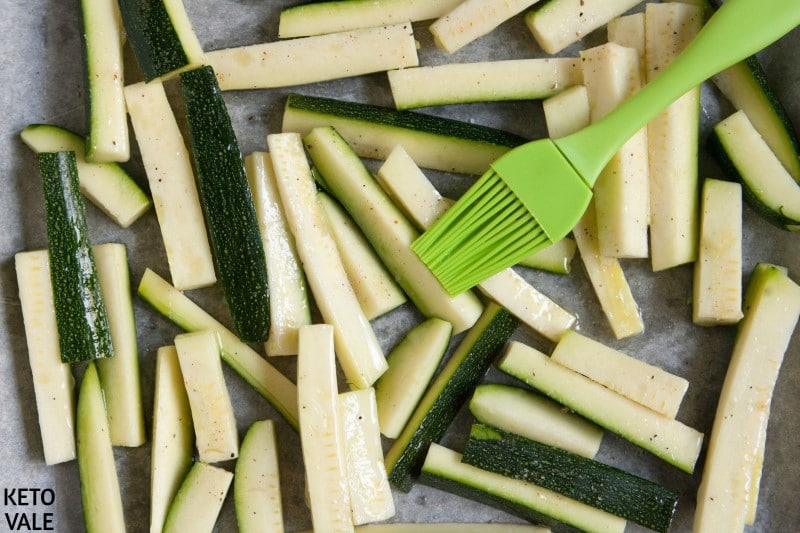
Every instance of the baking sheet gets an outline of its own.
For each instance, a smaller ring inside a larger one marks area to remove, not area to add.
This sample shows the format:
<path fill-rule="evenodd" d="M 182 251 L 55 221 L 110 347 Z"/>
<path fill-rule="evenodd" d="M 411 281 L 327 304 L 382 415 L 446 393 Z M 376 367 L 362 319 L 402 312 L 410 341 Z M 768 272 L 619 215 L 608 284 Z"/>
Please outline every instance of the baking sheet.
<path fill-rule="evenodd" d="M 76 462 L 46 467 L 43 460 L 13 261 L 15 252 L 46 247 L 41 187 L 35 158 L 17 136 L 28 123 L 47 122 L 84 132 L 84 93 L 81 62 L 79 7 L 78 1 L 33 0 L 3 3 L 0 108 L 2 123 L 0 218 L 0 374 L 3 384 L 0 388 L 0 485 L 4 494 L 0 531 L 10 530 L 9 516 L 19 511 L 37 515 L 41 527 L 48 512 L 55 531 L 83 531 Z M 578 316 L 581 332 L 689 379 L 690 386 L 678 419 L 708 435 L 735 333 L 731 327 L 699 328 L 691 325 L 691 267 L 685 266 L 654 274 L 646 261 L 624 261 L 624 267 L 647 328 L 643 335 L 622 341 L 614 341 L 578 259 L 570 276 L 521 271 L 538 288 Z M 757 521 L 751 531 L 793 531 L 800 525 L 800 465 L 796 435 L 800 434 L 800 419 L 795 406 L 800 393 L 800 340 L 793 338 L 778 381 L 770 421 Z M 226 98 L 243 153 L 266 149 L 265 134 L 279 131 L 283 102 L 290 91 L 389 105 L 392 101 L 385 75 L 379 74 L 286 89 L 226 93 Z M 187 9 L 205 50 L 275 40 L 280 9 L 297 2 L 252 0 L 186 0 Z M 274 410 L 233 372 L 225 370 L 241 432 L 261 417 L 277 419 L 286 531 L 311 527 L 304 497 L 298 436 L 278 417 Z M 685 474 L 611 434 L 605 435 L 599 459 L 672 487 L 682 495 L 673 531 L 690 531 L 702 461 L 693 475 Z M 434 49 L 426 23 L 415 24 L 421 64 L 539 56 L 541 52 L 518 16 L 488 36 L 450 56 Z M 499 511 L 419 485 L 406 495 L 396 491 L 397 522 L 520 522 Z M 155 217 L 152 211 L 127 230 L 121 230 L 91 206 L 87 208 L 93 242 L 124 242 L 128 247 L 134 289 L 146 267 L 168 275 Z M 541 106 L 535 102 L 454 105 L 423 111 L 499 127 L 531 138 L 545 135 Z M 786 266 L 794 279 L 800 279 L 797 236 L 771 227 L 746 207 L 744 242 L 745 274 L 760 260 Z M 149 449 L 145 447 L 115 450 L 129 531 L 147 531 L 149 511 Z M 800 45 L 800 32 L 796 30 L 761 54 L 763 63 L 776 92 L 794 121 L 800 123 L 800 66 L 795 58 Z M 144 398 L 149 431 L 155 351 L 181 332 L 137 298 L 136 309 Z M 386 351 L 420 318 L 408 305 L 374 322 Z M 712 123 L 731 111 L 711 86 L 703 89 L 703 138 Z M 218 288 L 190 292 L 190 296 L 224 321 L 229 322 Z M 463 411 L 443 441 L 458 450 L 465 441 L 470 416 Z M 463 176 L 428 173 L 446 194 L 457 194 L 471 181 Z M 52 489 L 56 500 L 49 505 L 18 501 L 19 489 Z M 230 494 L 218 522 L 218 531 L 236 530 Z M 561 54 L 574 56 L 581 47 L 601 43 L 606 34 L 600 30 Z M 548 350 L 550 345 L 521 327 L 514 337 Z M 719 169 L 703 155 L 700 176 L 719 176 Z M 293 359 L 274 359 L 275 365 L 294 378 Z M 128 168 L 144 184 L 145 178 L 135 154 Z M 129 80 L 140 77 L 130 56 L 127 65 Z M 492 370 L 488 380 L 505 379 Z"/>

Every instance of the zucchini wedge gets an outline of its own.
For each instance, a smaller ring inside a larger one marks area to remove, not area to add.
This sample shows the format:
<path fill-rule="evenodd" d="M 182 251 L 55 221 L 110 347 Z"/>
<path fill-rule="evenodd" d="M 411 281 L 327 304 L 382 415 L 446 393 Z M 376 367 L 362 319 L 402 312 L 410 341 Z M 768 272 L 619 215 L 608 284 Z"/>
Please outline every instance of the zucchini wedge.
<path fill-rule="evenodd" d="M 128 125 L 123 90 L 125 78 L 123 52 L 124 33 L 117 0 L 81 0 L 82 32 L 85 71 L 87 132 L 85 155 L 87 161 L 99 163 L 104 162 L 126 162 L 130 156 L 130 147 Z"/>
<path fill-rule="evenodd" d="M 137 292 L 139 296 L 165 317 L 186 331 L 214 330 L 219 334 L 221 347 L 221 357 L 230 366 L 280 413 L 293 428 L 297 428 L 297 392 L 295 384 L 268 362 L 264 358 L 186 296 L 153 271 L 147 268 L 140 281 Z"/>
<path fill-rule="evenodd" d="M 62 127 L 48 124 L 30 124 L 21 131 L 20 138 L 34 153 L 68 151 L 74 152 L 78 171 L 80 188 L 84 196 L 117 224 L 124 228 L 128 227 L 152 207 L 152 201 L 133 178 L 118 163 L 89 163 L 84 156 L 86 146 L 85 139 L 79 135 Z"/>
<path fill-rule="evenodd" d="M 125 533 L 126 529 L 121 493 L 109 431 L 102 390 L 94 361 L 90 361 L 84 372 L 77 403 L 76 430 L 77 457 L 82 507 L 87 533 Z"/>
<path fill-rule="evenodd" d="M 232 482 L 233 474 L 222 468 L 201 462 L 195 462 L 175 495 L 165 521 L 164 533 L 203 532 L 212 532 Z"/>
<path fill-rule="evenodd" d="M 180 73 L 181 93 L 186 113 L 197 182 L 217 272 L 223 288 L 235 329 L 243 340 L 251 342 L 264 342 L 268 336 L 270 315 L 269 290 L 265 256 L 257 217 L 242 157 L 226 106 L 212 68 L 207 66 Z"/>
<path fill-rule="evenodd" d="M 403 430 L 384 456 L 390 482 L 406 493 L 412 488 L 414 477 L 418 474 L 430 444 L 439 441 L 463 404 L 467 401 L 477 383 L 484 375 L 497 354 L 505 345 L 518 325 L 518 320 L 501 306 L 491 302 L 485 308 L 475 325 L 468 331 L 426 391 Z"/>
<path fill-rule="evenodd" d="M 47 235 L 53 293 L 62 361 L 72 363 L 112 356 L 114 353 L 106 310 L 102 297 L 85 217 L 85 207 L 79 189 L 79 180 L 74 152 L 38 153 L 40 172 L 43 182 Z"/>
<path fill-rule="evenodd" d="M 461 461 L 476 467 L 537 485 L 662 533 L 668 531 L 678 503 L 678 494 L 664 486 L 594 460 L 483 424 L 475 423 L 471 428 Z"/>
<path fill-rule="evenodd" d="M 737 111 L 714 126 L 712 133 L 708 139 L 709 149 L 720 164 L 727 177 L 741 183 L 743 198 L 754 210 L 771 223 L 785 230 L 794 231 L 800 230 L 800 186 L 791 176 L 755 129 L 745 112 Z"/>
<path fill-rule="evenodd" d="M 197 67 L 204 64 L 205 60 L 202 48 L 193 29 L 182 0 L 119 0 L 119 5 L 128 40 L 146 81 L 151 81 L 158 78 L 166 78 L 182 71 Z"/>
<path fill-rule="evenodd" d="M 567 531 L 610 532 L 624 533 L 627 524 L 626 520 L 536 485 L 477 468 L 462 461 L 462 454 L 433 442 L 427 453 L 420 477 L 421 483 L 497 508 L 528 521 L 546 525 L 558 530 L 566 525 Z"/>
<path fill-rule="evenodd" d="M 789 277 L 784 268 L 760 262 L 754 269 L 747 284 L 744 300 L 744 317 L 739 324 L 731 358 L 725 378 L 709 440 L 707 455 L 698 491 L 694 530 L 701 531 L 713 528 L 723 531 L 742 531 L 749 518 L 754 517 L 756 502 L 751 501 L 757 497 L 773 392 L 786 351 L 800 317 L 800 287 Z"/>
<path fill-rule="evenodd" d="M 283 117 L 282 131 L 287 132 L 298 132 L 305 136 L 314 128 L 322 126 L 333 126 L 360 157 L 384 160 L 397 145 L 402 145 L 420 167 L 466 174 L 481 175 L 494 160 L 512 148 L 524 143 L 527 139 L 498 129 L 411 111 L 399 111 L 393 108 L 328 98 L 290 94 L 287 99 Z"/>
<path fill-rule="evenodd" d="M 16 253 L 15 258 L 15 267 L 19 292 L 19 297 L 24 325 L 43 452 L 45 464 L 50 465 L 75 460 L 75 385 L 71 365 L 61 361 L 49 261 L 47 249 Z"/>
<path fill-rule="evenodd" d="M 275 532 L 283 533 L 284 525 L 280 486 L 280 478 L 275 426 L 272 420 L 260 420 L 253 423 L 247 431 L 241 445 L 239 458 L 236 463 L 233 482 L 235 510 L 238 528 L 241 533 Z"/>
<path fill-rule="evenodd" d="M 426 0 L 330 0 L 301 4 L 283 9 L 280 13 L 278 32 L 279 38 L 287 38 L 326 34 L 362 28 L 368 28 L 408 22 L 415 22 L 434 19 L 443 15 L 463 0 L 438 0 L 434 2 Z"/>

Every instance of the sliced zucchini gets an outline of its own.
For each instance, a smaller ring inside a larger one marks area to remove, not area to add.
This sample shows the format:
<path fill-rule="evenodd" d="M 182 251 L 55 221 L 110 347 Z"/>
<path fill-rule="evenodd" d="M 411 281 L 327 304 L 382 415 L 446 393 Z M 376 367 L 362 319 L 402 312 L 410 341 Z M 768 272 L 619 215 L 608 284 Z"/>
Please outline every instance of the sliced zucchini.
<path fill-rule="evenodd" d="M 570 274 L 572 267 L 572 261 L 575 255 L 577 248 L 575 240 L 570 237 L 565 237 L 560 240 L 526 257 L 519 261 L 518 265 L 537 269 L 559 274 Z"/>
<path fill-rule="evenodd" d="M 297 354 L 297 338 L 299 327 L 311 323 L 307 285 L 297 253 L 296 245 L 287 224 L 285 211 L 281 203 L 275 175 L 269 154 L 265 152 L 253 152 L 245 158 L 245 166 L 253 198 L 266 257 L 268 281 L 271 291 L 271 299 L 274 303 L 270 307 L 270 333 L 264 345 L 267 356 Z"/>
<path fill-rule="evenodd" d="M 699 455 L 704 434 L 680 422 L 657 413 L 553 361 L 549 357 L 535 349 L 515 341 L 509 347 L 498 363 L 498 368 L 522 381 L 576 412 L 637 445 L 686 472 L 691 473 Z"/>
<path fill-rule="evenodd" d="M 647 127 L 650 182 L 650 251 L 652 270 L 659 271 L 695 261 L 697 253 L 697 238 L 699 223 L 699 207 L 698 148 L 700 105 L 700 86 L 689 91 L 649 122 Z M 647 81 L 654 79 L 695 36 L 703 24 L 702 10 L 696 6 L 678 3 L 653 4 L 648 2 L 645 11 Z"/>
<path fill-rule="evenodd" d="M 593 458 L 598 452 L 603 435 L 603 429 L 582 417 L 565 409 L 560 405 L 546 397 L 519 387 L 497 383 L 478 385 L 475 390 L 469 404 L 470 411 L 477 421 L 530 439 L 561 448 L 584 457 Z"/>
<path fill-rule="evenodd" d="M 75 398 L 74 381 L 71 366 L 61 361 L 48 254 L 47 250 L 18 252 L 15 256 L 15 267 L 33 385 L 45 464 L 49 465 L 69 461 L 76 458 L 74 429 L 75 425 Z"/>
<path fill-rule="evenodd" d="M 427 453 L 420 478 L 421 483 L 447 491 L 484 504 L 492 506 L 529 521 L 558 528 L 566 525 L 579 530 L 590 532 L 624 532 L 627 522 L 623 519 L 539 486 L 480 469 L 463 462 L 461 454 L 433 442 Z"/>
<path fill-rule="evenodd" d="M 430 444 L 439 441 L 463 404 L 467 401 L 473 389 L 486 372 L 496 355 L 505 345 L 518 324 L 517 319 L 502 307 L 492 302 L 487 305 L 477 322 L 466 334 L 429 387 L 415 409 L 408 423 L 385 455 L 385 462 L 391 483 L 407 493 L 411 489 L 414 477 L 418 474 Z"/>
<path fill-rule="evenodd" d="M 84 372 L 77 404 L 76 427 L 76 444 L 81 496 L 86 532 L 124 533 L 126 529 L 121 493 L 111 441 L 102 390 L 94 361 L 90 361 Z"/>
<path fill-rule="evenodd" d="M 243 340 L 251 342 L 264 342 L 269 335 L 269 292 L 265 258 L 255 209 L 237 139 L 213 70 L 207 66 L 180 73 L 181 91 L 188 124 L 196 176 L 216 267 L 236 331 Z"/>
<path fill-rule="evenodd" d="M 99 359 L 97 363 L 97 370 L 103 390 L 109 424 L 112 445 L 134 447 L 142 445 L 146 440 L 144 413 L 139 366 L 139 356 L 136 324 L 131 293 L 127 251 L 124 244 L 114 243 L 93 246 L 99 284 L 107 312 L 110 334 L 114 349 L 114 357 Z"/>
<path fill-rule="evenodd" d="M 99 163 L 128 161 L 130 154 L 129 134 L 123 89 L 125 80 L 123 53 L 124 33 L 117 0 L 81 0 L 82 29 L 81 33 L 84 55 L 87 106 L 86 113 L 88 134 L 86 140 L 85 155 L 86 161 Z"/>
<path fill-rule="evenodd" d="M 408 109 L 440 105 L 475 102 L 543 99 L 582 82 L 580 59 L 566 58 L 536 58 L 466 63 L 453 63 L 391 70 L 387 74 L 396 109 Z"/>
<path fill-rule="evenodd" d="M 645 16 L 644 12 L 638 12 L 627 15 L 616 17 L 609 21 L 607 25 L 607 31 L 608 41 L 617 43 L 622 46 L 636 50 L 639 59 L 640 73 L 640 80 L 645 80 L 647 71 L 646 62 L 645 25 Z"/>
<path fill-rule="evenodd" d="M 375 392 L 373 388 L 340 392 L 337 400 L 344 437 L 345 459 L 353 524 L 358 525 L 387 520 L 395 515 L 395 506 L 383 459 L 383 453 Z"/>
<path fill-rule="evenodd" d="M 387 368 L 385 357 L 374 330 L 363 312 L 343 267 L 342 260 L 330 231 L 326 216 L 319 202 L 315 185 L 300 135 L 291 133 L 267 135 L 282 203 L 286 211 L 287 221 L 296 243 L 298 252 L 314 299 L 325 323 L 333 325 L 337 356 L 347 380 L 355 388 L 369 388 Z"/>
<path fill-rule="evenodd" d="M 327 324 L 316 324 L 301 327 L 300 332 L 297 368 L 300 433 L 305 472 L 307 499 L 314 530 L 352 531 L 353 527 L 346 467 L 344 433 L 337 401 L 338 395 L 334 348 L 334 327 Z"/>
<path fill-rule="evenodd" d="M 588 98 L 588 93 L 585 85 L 581 84 L 567 89 L 560 93 L 544 100 L 542 104 L 549 136 L 556 139 L 577 131 L 589 125 L 591 121 L 591 111 Z"/>
<path fill-rule="evenodd" d="M 646 258 L 649 254 L 648 232 L 650 195 L 649 184 L 647 129 L 643 128 L 633 135 L 611 159 L 600 174 L 594 188 L 594 196 L 600 252 L 605 256 L 627 258 Z M 641 88 L 639 57 L 636 50 L 610 42 L 580 52 L 583 69 L 583 76 L 590 104 L 592 122 L 598 121 Z"/>
<path fill-rule="evenodd" d="M 184 70 L 198 67 L 205 62 L 202 47 L 193 29 L 182 0 L 119 0 L 119 5 L 127 37 L 146 81 L 152 81 L 157 78 L 166 78 Z"/>
<path fill-rule="evenodd" d="M 180 334 L 175 337 L 175 346 L 188 398 L 199 459 L 207 464 L 233 459 L 238 456 L 239 442 L 234 412 L 226 385 L 219 356 L 220 346 L 219 338 L 216 332 L 211 330 Z"/>
<path fill-rule="evenodd" d="M 233 474 L 222 468 L 200 462 L 195 462 L 177 492 L 167 515 L 164 528 L 164 533 L 201 532 L 212 532 L 232 481 Z"/>
<path fill-rule="evenodd" d="M 556 54 L 568 46 L 582 39 L 614 18 L 621 15 L 641 2 L 641 0 L 605 0 L 601 2 L 588 2 L 581 0 L 551 0 L 538 9 L 528 12 L 524 18 L 526 24 L 541 48 L 549 54 Z"/>
<path fill-rule="evenodd" d="M 703 185 L 701 203 L 701 220 L 697 262 L 694 267 L 693 298 L 693 323 L 701 325 L 734 324 L 742 318 L 742 186 L 738 183 L 706 178 Z"/>
<path fill-rule="evenodd" d="M 524 143 L 526 139 L 497 129 L 441 117 L 408 111 L 398 111 L 393 108 L 326 98 L 292 94 L 287 98 L 282 127 L 284 132 L 298 132 L 305 136 L 318 126 L 333 126 L 360 157 L 384 160 L 397 145 L 402 145 L 421 167 L 467 174 L 481 175 L 494 160 L 512 148 Z"/>
<path fill-rule="evenodd" d="M 356 533 L 550 533 L 550 529 L 542 526 L 518 524 L 503 524 L 495 523 L 487 524 L 453 523 L 386 523 L 382 524 L 372 524 L 355 527 Z"/>
<path fill-rule="evenodd" d="M 600 342 L 574 331 L 568 331 L 562 337 L 551 354 L 552 360 L 583 375 L 628 398 L 670 418 L 675 418 L 689 384 L 687 380 L 655 366 L 630 356 Z"/>
<path fill-rule="evenodd" d="M 418 232 L 378 185 L 370 172 L 344 139 L 331 127 L 321 127 L 313 130 L 303 141 L 316 169 L 331 193 L 345 208 L 367 238 L 387 268 L 423 315 L 427 317 L 437 317 L 452 323 L 455 333 L 463 331 L 475 323 L 483 306 L 473 293 L 466 292 L 452 298 L 409 246 L 418 236 Z"/>
<path fill-rule="evenodd" d="M 163 530 L 164 523 L 170 504 L 191 467 L 195 448 L 195 439 L 190 406 L 184 383 L 177 352 L 174 346 L 162 346 L 157 350 L 154 388 L 150 474 L 150 532 L 159 533 Z"/>
<path fill-rule="evenodd" d="M 439 0 L 435 2 L 423 0 L 330 0 L 329 1 L 300 4 L 283 9 L 280 13 L 278 36 L 282 38 L 298 37 L 338 32 L 356 29 L 383 26 L 407 22 L 414 22 L 439 18 L 463 0 Z"/>
<path fill-rule="evenodd" d="M 437 318 L 429 318 L 412 328 L 387 356 L 388 368 L 375 385 L 378 417 L 381 431 L 386 437 L 394 439 L 400 434 L 432 379 L 448 348 L 452 334 L 452 324 Z"/>
<path fill-rule="evenodd" d="M 79 189 L 79 180 L 74 152 L 62 152 L 48 153 L 38 153 L 39 168 L 43 183 L 46 223 L 51 276 L 61 357 L 62 361 L 72 363 L 112 356 L 114 352 L 109 329 L 107 314 L 102 297 L 85 217 L 85 207 Z"/>
<path fill-rule="evenodd" d="M 594 460 L 579 455 L 482 424 L 472 424 L 469 437 L 461 461 L 476 467 L 543 487 L 659 532 L 665 533 L 669 530 L 678 502 L 678 494 L 664 486 Z"/>
<path fill-rule="evenodd" d="M 214 330 L 219 334 L 222 359 L 230 366 L 280 413 L 293 428 L 297 428 L 297 392 L 295 384 L 214 318 L 152 270 L 146 268 L 138 287 L 138 295 L 160 313 L 186 331 Z"/>
<path fill-rule="evenodd" d="M 756 129 L 784 166 L 796 181 L 800 179 L 800 145 L 794 128 L 782 104 L 770 87 L 767 77 L 757 57 L 752 56 L 711 77 L 713 82 L 736 109 L 744 111 L 748 116 Z"/>
<path fill-rule="evenodd" d="M 695 530 L 700 531 L 711 527 L 726 531 L 740 531 L 744 529 L 749 509 L 754 509 L 756 503 L 750 501 L 758 492 L 765 439 L 774 389 L 787 348 L 800 316 L 800 287 L 788 277 L 783 268 L 759 262 L 751 275 L 746 288 L 744 317 L 739 325 L 728 370 L 725 377 L 709 441 L 708 450 L 697 498 L 698 505 L 694 523 Z"/>
<path fill-rule="evenodd" d="M 277 447 L 274 423 L 270 420 L 259 420 L 251 425 L 242 441 L 239 458 L 236 463 L 233 482 L 235 509 L 238 528 L 243 533 L 283 533 L 284 529 Z"/>
<path fill-rule="evenodd" d="M 213 285 L 217 280 L 204 217 L 200 202 L 190 156 L 162 83 L 154 81 L 149 83 L 140 82 L 126 87 L 125 94 L 128 111 L 150 187 L 173 285 L 180 290 L 188 290 Z"/>
<path fill-rule="evenodd" d="M 755 129 L 745 112 L 737 111 L 714 126 L 708 141 L 710 150 L 715 156 L 728 177 L 740 182 L 744 199 L 759 214 L 774 225 L 790 231 L 800 230 L 800 187 L 786 170 Z"/>
<path fill-rule="evenodd" d="M 383 315 L 405 303 L 408 298 L 387 270 L 362 232 L 340 204 L 323 192 L 318 192 L 317 196 L 327 220 L 348 278 L 367 318 L 371 320 Z"/>
<path fill-rule="evenodd" d="M 551 340 L 558 340 L 562 333 L 575 323 L 576 317 L 536 289 L 512 269 L 509 268 L 485 280 L 478 285 L 478 289 L 487 296 L 502 305 L 534 330 Z M 399 203 L 412 219 L 419 221 L 434 219 L 431 212 L 431 206 L 445 207 L 443 203 L 437 201 L 439 197 L 428 180 L 406 153 L 398 146 L 377 172 L 377 181 L 392 191 L 391 196 L 399 199 Z M 420 184 L 416 186 L 389 186 L 393 183 L 413 184 L 416 180 Z M 428 226 L 420 227 L 424 231 Z"/>
<path fill-rule="evenodd" d="M 326 81 L 414 66 L 418 65 L 416 45 L 411 24 L 405 22 L 400 24 L 359 29 L 329 34 L 222 49 L 208 52 L 206 58 L 215 71 L 222 90 L 262 89 L 293 86 Z"/>
<path fill-rule="evenodd" d="M 483 0 L 465 0 L 432 23 L 429 28 L 434 37 L 436 46 L 450 53 L 454 53 L 473 41 L 489 33 L 501 24 L 537 2 L 539 0 L 511 0 L 487 2 Z"/>

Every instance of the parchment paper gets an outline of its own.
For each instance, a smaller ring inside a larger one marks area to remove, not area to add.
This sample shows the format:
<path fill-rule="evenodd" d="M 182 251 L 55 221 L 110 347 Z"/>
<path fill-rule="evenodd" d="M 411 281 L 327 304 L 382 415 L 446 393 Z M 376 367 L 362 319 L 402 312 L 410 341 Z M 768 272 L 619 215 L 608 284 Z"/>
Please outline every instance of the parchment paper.
<path fill-rule="evenodd" d="M 0 157 L 0 277 L 0 487 L 4 492 L 3 513 L 50 513 L 57 532 L 83 531 L 76 462 L 48 467 L 44 466 L 13 260 L 15 252 L 46 247 L 41 185 L 35 158 L 17 137 L 27 123 L 46 122 L 84 132 L 84 85 L 81 62 L 79 3 L 75 0 L 6 0 L 0 23 L 1 136 Z M 534 285 L 578 316 L 581 332 L 691 380 L 678 419 L 708 435 L 735 333 L 732 327 L 702 328 L 691 325 L 692 267 L 685 266 L 654 274 L 647 261 L 624 261 L 624 267 L 643 316 L 646 331 L 638 337 L 615 342 L 577 257 L 569 277 L 521 269 Z M 789 348 L 776 389 L 769 429 L 757 522 L 751 531 L 790 532 L 800 527 L 800 464 L 797 441 L 800 428 L 797 400 L 800 395 L 800 341 L 795 337 Z M 243 154 L 266 149 L 265 134 L 279 131 L 285 95 L 292 91 L 388 105 L 393 103 L 384 74 L 290 88 L 225 94 Z M 186 0 L 187 9 L 205 50 L 276 40 L 279 9 L 297 2 L 253 0 Z M 277 419 L 284 508 L 287 532 L 311 527 L 305 504 L 299 438 L 261 397 L 227 367 L 224 372 L 232 395 L 241 433 L 257 418 Z M 693 475 L 686 474 L 613 435 L 605 435 L 599 459 L 671 487 L 682 495 L 673 531 L 690 531 L 702 459 Z M 531 57 L 542 54 L 518 16 L 452 56 L 434 49 L 426 23 L 415 24 L 421 63 Z M 397 522 L 520 522 L 499 511 L 419 485 L 406 495 L 396 491 Z M 168 276 L 153 210 L 127 230 L 121 230 L 91 205 L 87 209 L 93 242 L 123 241 L 128 248 L 134 290 L 146 266 Z M 425 111 L 503 128 L 532 138 L 545 135 L 539 102 L 452 105 Z M 800 279 L 797 236 L 771 226 L 745 207 L 744 276 L 758 260 L 784 265 L 795 279 Z M 147 531 L 149 512 L 149 447 L 115 450 L 129 531 Z M 797 62 L 800 34 L 797 30 L 761 54 L 763 63 L 776 92 L 794 121 L 800 123 L 800 66 Z M 179 330 L 137 298 L 135 304 L 145 406 L 149 432 L 156 348 L 170 343 Z M 387 352 L 420 317 L 409 305 L 375 321 L 375 327 Z M 705 86 L 703 101 L 703 139 L 710 125 L 731 111 L 711 86 Z M 223 321 L 230 323 L 218 288 L 190 292 L 190 296 Z M 8 492 L 19 488 L 52 489 L 56 501 L 51 505 L 22 505 Z M 430 172 L 430 176 L 446 194 L 457 194 L 470 183 L 471 178 Z M 470 418 L 465 409 L 443 441 L 457 450 L 463 445 Z M 233 503 L 229 495 L 218 523 L 218 531 L 235 531 Z M 603 42 L 606 33 L 602 29 L 561 53 L 574 57 L 580 48 Z M 548 351 L 552 346 L 521 326 L 515 337 Z M 700 176 L 720 177 L 718 167 L 702 154 Z M 128 168 L 144 184 L 145 178 L 135 150 Z M 272 361 L 294 379 L 293 357 Z M 128 56 L 127 71 L 130 82 L 141 78 L 134 61 Z M 486 380 L 507 380 L 492 369 Z M 4 515 L 0 520 L 0 531 L 11 529 Z"/>

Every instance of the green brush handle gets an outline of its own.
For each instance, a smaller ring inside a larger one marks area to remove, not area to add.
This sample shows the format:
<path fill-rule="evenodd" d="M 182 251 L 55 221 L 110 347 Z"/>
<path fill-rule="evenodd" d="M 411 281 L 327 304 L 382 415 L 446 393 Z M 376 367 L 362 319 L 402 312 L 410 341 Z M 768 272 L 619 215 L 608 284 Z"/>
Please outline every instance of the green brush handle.
<path fill-rule="evenodd" d="M 800 24 L 800 0 L 726 0 L 681 54 L 656 78 L 602 119 L 578 132 L 554 141 L 590 187 L 608 162 L 624 143 L 664 109 L 688 91 L 719 72 L 768 46 Z"/>

